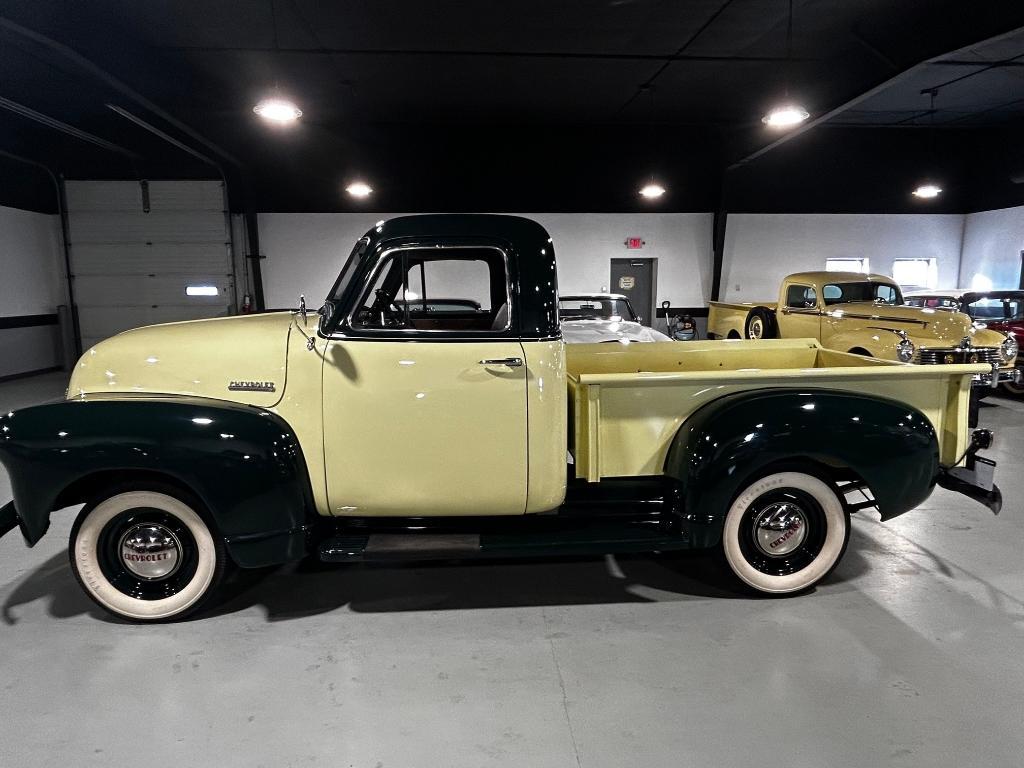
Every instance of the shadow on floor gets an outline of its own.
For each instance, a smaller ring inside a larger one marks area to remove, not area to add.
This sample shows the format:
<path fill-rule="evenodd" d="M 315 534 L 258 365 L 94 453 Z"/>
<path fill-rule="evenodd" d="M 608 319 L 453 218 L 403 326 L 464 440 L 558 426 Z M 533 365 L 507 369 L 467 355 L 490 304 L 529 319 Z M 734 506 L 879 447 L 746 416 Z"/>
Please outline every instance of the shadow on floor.
<path fill-rule="evenodd" d="M 256 606 L 262 607 L 268 621 L 280 621 L 332 612 L 346 606 L 357 612 L 389 612 L 676 601 L 698 599 L 767 599 L 744 590 L 717 555 L 704 552 L 620 556 L 389 564 L 326 565 L 312 560 L 277 568 L 234 571 L 207 608 L 195 616 L 199 619 L 234 613 Z M 2 622 L 16 625 L 18 606 L 46 599 L 50 616 L 62 619 L 82 614 L 107 621 L 116 621 L 90 601 L 74 579 L 64 553 L 56 555 L 25 577 L 3 603 Z M 872 549 L 873 543 L 854 528 L 848 552 L 834 573 L 821 584 L 827 591 L 854 589 L 850 582 L 868 568 L 860 549 Z"/>

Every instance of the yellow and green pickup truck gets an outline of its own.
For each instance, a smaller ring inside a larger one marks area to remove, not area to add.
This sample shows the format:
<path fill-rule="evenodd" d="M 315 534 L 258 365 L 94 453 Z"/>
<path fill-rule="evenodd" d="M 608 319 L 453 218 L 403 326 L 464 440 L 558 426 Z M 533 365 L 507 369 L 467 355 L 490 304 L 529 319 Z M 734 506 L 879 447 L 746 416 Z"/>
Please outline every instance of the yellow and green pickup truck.
<path fill-rule="evenodd" d="M 535 222 L 519 217 L 438 215 L 396 218 L 379 224 L 358 241 L 318 314 L 286 312 L 162 325 L 128 331 L 90 348 L 76 365 L 65 400 L 0 415 L 0 459 L 10 475 L 15 500 L 0 509 L 0 535 L 17 527 L 31 546 L 46 533 L 52 512 L 83 503 L 69 535 L 70 566 L 87 595 L 113 614 L 136 622 L 173 619 L 194 610 L 212 593 L 229 565 L 250 569 L 312 557 L 328 562 L 717 548 L 737 577 L 755 591 L 779 594 L 807 590 L 834 569 L 848 545 L 851 512 L 875 507 L 886 521 L 921 504 L 937 484 L 966 494 L 998 512 L 1002 498 L 992 479 L 994 463 L 977 454 L 991 443 L 991 433 L 968 430 L 970 379 L 990 369 L 985 363 L 914 366 L 832 351 L 809 339 L 671 344 L 564 344 L 560 336 L 555 254 L 549 234 Z M 440 307 L 433 296 L 458 297 Z"/>
<path fill-rule="evenodd" d="M 985 363 L 989 369 L 975 378 L 975 383 L 995 388 L 1002 383 L 1015 383 L 1020 375 L 1015 366 L 1018 347 L 1015 338 L 976 323 L 966 314 L 905 305 L 899 285 L 886 276 L 846 272 L 806 272 L 788 275 L 782 282 L 777 303 L 732 303 L 710 302 L 707 338 L 730 339 L 815 338 L 828 348 L 883 359 L 922 364 Z"/>

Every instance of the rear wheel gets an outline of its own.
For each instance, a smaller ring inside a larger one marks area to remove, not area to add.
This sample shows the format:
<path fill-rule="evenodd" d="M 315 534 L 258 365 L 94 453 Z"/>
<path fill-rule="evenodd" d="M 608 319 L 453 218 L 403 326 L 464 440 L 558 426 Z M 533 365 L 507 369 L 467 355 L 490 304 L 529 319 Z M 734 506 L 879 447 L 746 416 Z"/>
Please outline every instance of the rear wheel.
<path fill-rule="evenodd" d="M 122 488 L 83 507 L 70 534 L 69 554 L 73 572 L 85 592 L 100 606 L 119 617 L 140 622 L 149 622 L 180 618 L 197 609 L 222 579 L 227 560 L 223 542 L 212 531 L 200 514 L 198 501 L 178 496 L 171 488 Z"/>
<path fill-rule="evenodd" d="M 760 592 L 775 594 L 793 593 L 808 589 L 831 572 L 844 554 L 849 538 L 850 528 L 849 517 L 838 494 L 831 485 L 812 475 L 793 470 L 764 476 L 754 481 L 741 491 L 727 512 L 723 533 L 723 549 L 730 568 L 745 584 Z"/>
<path fill-rule="evenodd" d="M 751 340 L 755 340 L 775 338 L 777 335 L 775 327 L 774 318 L 768 310 L 759 307 L 751 310 L 747 317 L 745 325 L 745 337 Z"/>

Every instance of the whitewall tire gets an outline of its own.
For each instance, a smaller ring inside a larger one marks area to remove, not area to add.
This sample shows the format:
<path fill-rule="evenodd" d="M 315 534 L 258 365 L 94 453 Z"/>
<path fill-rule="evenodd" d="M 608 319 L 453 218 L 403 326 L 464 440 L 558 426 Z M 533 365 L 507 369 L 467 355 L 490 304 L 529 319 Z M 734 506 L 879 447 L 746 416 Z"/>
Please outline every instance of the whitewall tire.
<path fill-rule="evenodd" d="M 183 616 L 196 609 L 221 580 L 226 564 L 224 544 L 211 530 L 197 510 L 198 502 L 187 503 L 168 489 L 131 488 L 119 490 L 83 508 L 71 531 L 69 553 L 72 569 L 81 586 L 97 604 L 119 617 L 140 622 L 162 621 Z"/>
<path fill-rule="evenodd" d="M 765 476 L 753 481 L 739 493 L 727 512 L 723 532 L 723 548 L 728 565 L 738 578 L 757 591 L 772 594 L 788 594 L 808 589 L 831 572 L 845 552 L 850 532 L 849 517 L 840 497 L 831 485 L 812 475 L 795 471 L 784 471 Z"/>

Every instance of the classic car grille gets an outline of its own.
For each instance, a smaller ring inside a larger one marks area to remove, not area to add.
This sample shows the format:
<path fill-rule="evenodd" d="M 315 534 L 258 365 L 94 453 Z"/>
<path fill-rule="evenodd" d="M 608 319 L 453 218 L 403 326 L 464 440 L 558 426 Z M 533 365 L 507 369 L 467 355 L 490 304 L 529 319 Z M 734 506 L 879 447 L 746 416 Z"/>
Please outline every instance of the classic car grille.
<path fill-rule="evenodd" d="M 914 362 L 921 364 L 983 363 L 992 364 L 1001 362 L 998 348 L 990 347 L 973 347 L 969 348 L 921 348 L 915 356 Z"/>

